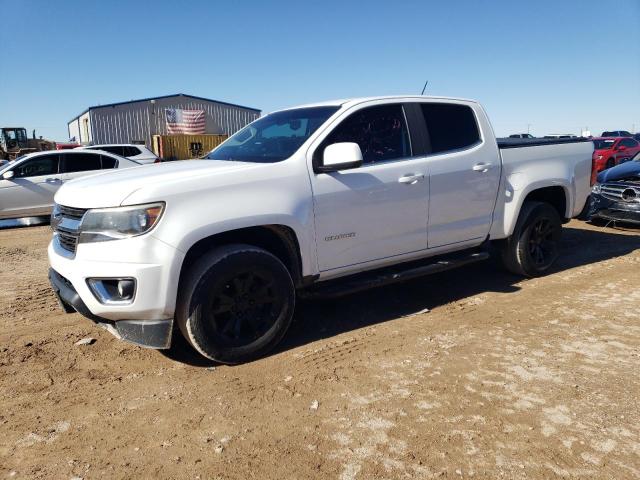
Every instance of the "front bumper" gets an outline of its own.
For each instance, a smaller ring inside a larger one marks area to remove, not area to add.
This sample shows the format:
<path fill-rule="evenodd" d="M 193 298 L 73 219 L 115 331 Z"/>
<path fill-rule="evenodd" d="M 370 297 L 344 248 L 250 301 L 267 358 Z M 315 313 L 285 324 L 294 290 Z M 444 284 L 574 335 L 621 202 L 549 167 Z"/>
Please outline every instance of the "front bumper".
<path fill-rule="evenodd" d="M 171 345 L 173 326 L 173 319 L 153 320 L 127 320 L 111 321 L 93 314 L 87 307 L 69 280 L 68 280 L 50 267 L 48 277 L 55 294 L 63 310 L 68 313 L 77 312 L 91 320 L 118 338 L 147 348 L 168 349 Z"/>
<path fill-rule="evenodd" d="M 47 249 L 51 271 L 49 277 L 54 290 L 58 296 L 65 311 L 77 312 L 97 323 L 119 338 L 150 348 L 166 348 L 170 347 L 179 275 L 184 255 L 173 247 L 150 235 L 106 242 L 79 244 L 74 255 L 62 247 L 55 234 Z M 126 304 L 106 304 L 97 299 L 86 281 L 92 278 L 133 278 L 136 282 L 135 296 L 131 302 Z"/>
<path fill-rule="evenodd" d="M 589 217 L 594 218 L 601 218 L 607 220 L 617 221 L 638 224 L 640 224 L 640 203 L 636 202 L 615 201 L 607 198 L 599 194 L 592 193 L 590 199 Z"/>

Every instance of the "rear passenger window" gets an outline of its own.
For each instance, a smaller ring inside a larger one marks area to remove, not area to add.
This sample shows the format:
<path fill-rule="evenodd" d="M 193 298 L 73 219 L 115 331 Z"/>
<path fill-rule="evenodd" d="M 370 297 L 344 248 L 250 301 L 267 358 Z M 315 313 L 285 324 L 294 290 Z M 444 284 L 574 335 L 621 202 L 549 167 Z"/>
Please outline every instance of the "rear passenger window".
<path fill-rule="evenodd" d="M 98 149 L 114 154 L 121 156 L 123 156 L 123 147 L 119 146 L 110 146 L 106 147 L 97 147 Z"/>
<path fill-rule="evenodd" d="M 429 133 L 431 144 L 432 153 L 438 153 L 470 147 L 480 141 L 480 136 L 475 116 L 472 109 L 465 105 L 438 103 L 420 103 L 421 107 Z"/>
<path fill-rule="evenodd" d="M 123 156 L 128 157 L 136 156 L 140 154 L 140 150 L 136 147 L 123 147 Z"/>
<path fill-rule="evenodd" d="M 111 169 L 116 167 L 116 160 L 112 157 L 104 156 L 106 155 L 101 155 L 102 170 L 103 169 Z"/>
<path fill-rule="evenodd" d="M 101 169 L 100 155 L 88 153 L 76 153 L 72 154 L 64 154 L 63 172 L 70 173 L 84 171 L 97 170 Z"/>
<path fill-rule="evenodd" d="M 409 157 L 412 156 L 407 126 L 402 106 L 398 104 L 392 104 L 365 108 L 354 113 L 336 127 L 323 142 L 323 147 L 317 150 L 323 153 L 325 147 L 333 143 L 346 142 L 353 142 L 359 144 L 363 157 L 363 163 L 371 163 Z"/>

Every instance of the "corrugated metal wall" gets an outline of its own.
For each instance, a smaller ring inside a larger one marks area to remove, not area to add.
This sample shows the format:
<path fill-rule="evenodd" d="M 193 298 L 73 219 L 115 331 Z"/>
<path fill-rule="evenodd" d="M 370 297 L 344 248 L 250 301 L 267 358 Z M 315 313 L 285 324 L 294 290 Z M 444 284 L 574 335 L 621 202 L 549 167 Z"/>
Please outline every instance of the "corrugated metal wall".
<path fill-rule="evenodd" d="M 100 107 L 91 110 L 92 144 L 123 143 L 131 143 L 137 141 L 144 141 L 147 147 L 152 148 L 152 135 L 167 135 L 165 116 L 165 108 L 196 109 L 206 111 L 206 134 L 232 134 L 260 116 L 258 111 L 220 103 L 179 96 L 173 97 L 156 99 L 154 105 L 150 101 L 136 102 L 119 105 Z"/>

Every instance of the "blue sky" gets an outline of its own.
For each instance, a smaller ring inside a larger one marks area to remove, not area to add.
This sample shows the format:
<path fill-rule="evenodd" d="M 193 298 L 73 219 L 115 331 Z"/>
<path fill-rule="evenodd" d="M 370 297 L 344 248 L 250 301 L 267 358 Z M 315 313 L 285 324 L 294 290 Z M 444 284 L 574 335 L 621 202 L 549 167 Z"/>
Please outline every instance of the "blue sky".
<path fill-rule="evenodd" d="M 3 19 L 0 31 L 0 125 L 22 126 L 56 140 L 67 140 L 66 122 L 90 105 L 182 92 L 260 108 L 265 112 L 302 103 L 355 96 L 419 93 L 425 80 L 429 78 L 428 94 L 472 98 L 484 103 L 498 135 L 526 131 L 529 123 L 533 134 L 577 132 L 586 125 L 597 135 L 605 129 L 640 129 L 640 0 L 479 1 L 475 0 L 421 1 L 313 2 L 241 1 L 96 1 L 0 0 Z"/>

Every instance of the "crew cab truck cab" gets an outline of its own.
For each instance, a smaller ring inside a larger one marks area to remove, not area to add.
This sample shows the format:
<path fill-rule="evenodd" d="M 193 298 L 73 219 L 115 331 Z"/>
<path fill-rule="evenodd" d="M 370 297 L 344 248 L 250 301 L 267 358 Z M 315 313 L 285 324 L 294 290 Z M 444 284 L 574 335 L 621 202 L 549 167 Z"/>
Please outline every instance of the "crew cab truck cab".
<path fill-rule="evenodd" d="M 260 356 L 277 344 L 289 328 L 298 295 L 328 294 L 396 281 L 484 259 L 489 242 L 496 242 L 507 269 L 527 277 L 545 274 L 557 257 L 562 222 L 581 213 L 588 195 L 593 143 L 586 140 L 505 139 L 497 141 L 483 108 L 475 101 L 418 96 L 367 98 L 319 103 L 275 112 L 259 119 L 235 134 L 201 160 L 175 162 L 98 175 L 67 183 L 56 193 L 52 224 L 54 234 L 48 250 L 52 285 L 66 311 L 78 311 L 121 338 L 147 347 L 170 348 L 173 334 L 182 334 L 201 355 L 220 362 L 238 363 Z"/>

